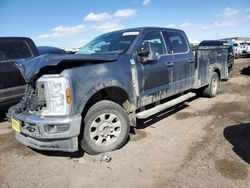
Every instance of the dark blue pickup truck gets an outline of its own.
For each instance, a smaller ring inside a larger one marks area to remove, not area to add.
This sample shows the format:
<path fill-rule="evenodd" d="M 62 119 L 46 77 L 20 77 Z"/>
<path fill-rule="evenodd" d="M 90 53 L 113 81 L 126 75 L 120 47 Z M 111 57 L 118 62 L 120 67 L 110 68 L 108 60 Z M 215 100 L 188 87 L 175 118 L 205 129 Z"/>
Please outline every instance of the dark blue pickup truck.
<path fill-rule="evenodd" d="M 99 36 L 83 47 L 75 55 L 43 55 L 27 61 L 22 61 L 17 64 L 27 84 L 25 96 L 20 103 L 9 109 L 9 116 L 12 122 L 12 126 L 16 133 L 16 139 L 27 146 L 41 150 L 67 151 L 72 152 L 77 151 L 81 147 L 90 154 L 96 154 L 117 149 L 124 145 L 129 135 L 130 126 L 136 126 L 136 120 L 145 118 L 184 101 L 200 93 L 208 97 L 216 96 L 221 80 L 228 78 L 227 57 L 227 46 L 202 46 L 192 49 L 184 32 L 180 30 L 163 28 L 144 27 L 122 30 L 109 33 Z"/>

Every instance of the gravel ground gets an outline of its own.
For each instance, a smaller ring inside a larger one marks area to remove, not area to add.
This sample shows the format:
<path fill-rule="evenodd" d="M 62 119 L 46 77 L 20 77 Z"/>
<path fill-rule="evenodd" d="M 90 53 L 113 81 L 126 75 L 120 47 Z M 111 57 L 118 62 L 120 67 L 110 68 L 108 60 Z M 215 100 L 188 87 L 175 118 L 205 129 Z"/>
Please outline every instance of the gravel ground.
<path fill-rule="evenodd" d="M 234 70 L 229 81 L 222 83 L 220 94 L 214 99 L 200 98 L 192 100 L 184 105 L 165 111 L 139 123 L 139 128 L 131 130 L 130 139 L 124 147 L 117 151 L 106 153 L 113 159 L 109 162 L 101 161 L 103 155 L 91 156 L 82 152 L 74 154 L 50 152 L 41 152 L 33 150 L 17 142 L 10 124 L 1 118 L 0 123 L 0 187 L 106 187 L 228 187 L 250 187 L 250 103 L 249 99 L 250 91 L 250 59 L 244 58 L 236 60 Z"/>

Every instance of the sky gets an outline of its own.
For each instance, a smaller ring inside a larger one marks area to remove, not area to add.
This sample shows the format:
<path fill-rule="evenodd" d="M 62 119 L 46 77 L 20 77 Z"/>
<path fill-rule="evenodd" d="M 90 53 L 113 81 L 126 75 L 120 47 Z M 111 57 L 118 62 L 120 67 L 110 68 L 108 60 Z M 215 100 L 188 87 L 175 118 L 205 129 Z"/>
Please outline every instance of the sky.
<path fill-rule="evenodd" d="M 50 46 L 54 46 L 68 49 L 82 46 L 95 37 L 106 32 L 122 29 L 135 27 L 150 26 L 176 28 L 184 30 L 191 41 L 196 41 L 212 39 L 217 39 L 236 36 L 246 36 L 250 37 L 250 0 L 159 0 L 85 0 L 0 0 L 0 36 L 23 36 L 32 38 L 37 45 Z"/>

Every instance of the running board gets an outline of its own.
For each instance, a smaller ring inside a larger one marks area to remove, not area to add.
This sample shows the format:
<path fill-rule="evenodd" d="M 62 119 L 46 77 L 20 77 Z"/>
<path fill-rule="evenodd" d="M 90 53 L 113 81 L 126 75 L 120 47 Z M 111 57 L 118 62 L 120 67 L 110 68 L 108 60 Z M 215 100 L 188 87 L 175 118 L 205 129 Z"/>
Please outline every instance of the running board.
<path fill-rule="evenodd" d="M 189 92 L 191 93 L 188 93 L 177 98 L 162 104 L 156 106 L 150 109 L 140 112 L 135 116 L 139 119 L 143 119 L 148 118 L 148 117 L 164 110 L 171 107 L 176 105 L 189 99 L 195 96 L 197 96 L 195 95 L 197 94 Z"/>

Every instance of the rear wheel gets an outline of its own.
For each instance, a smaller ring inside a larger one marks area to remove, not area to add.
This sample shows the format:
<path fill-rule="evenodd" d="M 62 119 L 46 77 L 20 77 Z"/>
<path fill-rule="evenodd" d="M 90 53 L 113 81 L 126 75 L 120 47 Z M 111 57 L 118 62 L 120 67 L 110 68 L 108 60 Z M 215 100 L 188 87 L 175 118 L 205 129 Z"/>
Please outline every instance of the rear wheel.
<path fill-rule="evenodd" d="M 215 72 L 213 72 L 211 78 L 210 83 L 203 91 L 203 96 L 211 98 L 215 97 L 217 94 L 219 89 L 220 83 L 219 77 L 217 73 Z"/>
<path fill-rule="evenodd" d="M 92 154 L 96 154 L 114 150 L 119 148 L 124 145 L 124 144 L 128 138 L 130 126 L 127 112 L 118 104 L 107 100 L 102 101 L 98 102 L 91 107 L 87 113 L 85 117 L 84 122 L 83 137 L 81 141 L 81 146 L 87 153 Z"/>

